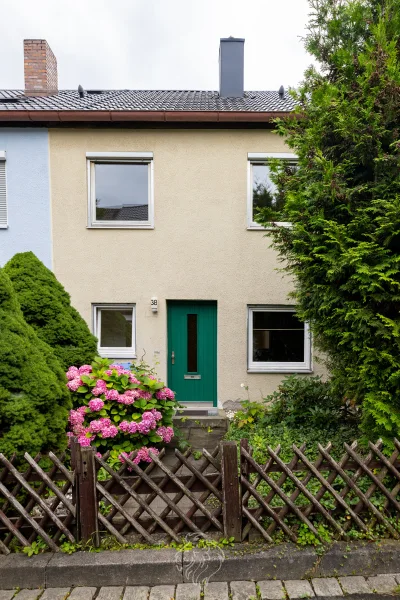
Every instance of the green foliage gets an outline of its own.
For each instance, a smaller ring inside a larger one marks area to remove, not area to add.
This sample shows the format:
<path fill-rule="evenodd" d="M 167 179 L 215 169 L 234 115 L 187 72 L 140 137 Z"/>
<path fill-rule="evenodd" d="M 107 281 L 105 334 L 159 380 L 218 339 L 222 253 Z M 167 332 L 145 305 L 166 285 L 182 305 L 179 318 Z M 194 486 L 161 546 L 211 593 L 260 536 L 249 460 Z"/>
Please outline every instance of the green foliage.
<path fill-rule="evenodd" d="M 297 544 L 304 546 L 311 545 L 316 546 L 320 546 L 322 543 L 322 541 L 328 544 L 332 542 L 332 537 L 327 527 L 322 524 L 319 524 L 316 529 L 319 537 L 316 536 L 313 532 L 306 524 L 302 523 L 299 528 L 297 537 L 298 537 Z"/>
<path fill-rule="evenodd" d="M 299 159 L 298 168 L 290 173 L 275 161 L 271 161 L 272 178 L 285 201 L 277 217 L 268 207 L 259 211 L 259 221 L 265 224 L 273 220 L 293 223 L 291 228 L 275 226 L 269 234 L 288 272 L 296 281 L 294 296 L 299 317 L 310 322 L 317 347 L 327 355 L 334 384 L 343 397 L 362 407 L 364 436 L 389 440 L 400 433 L 400 137 L 400 0 L 310 0 L 312 13 L 305 48 L 321 64 L 319 69 L 310 67 L 299 90 L 293 94 L 298 104 L 296 111 L 298 119 L 291 117 L 277 122 L 278 133 L 284 137 Z"/>
<path fill-rule="evenodd" d="M 10 278 L 14 287 L 26 321 L 33 327 L 40 338 L 52 347 L 64 370 L 73 365 L 90 364 L 96 355 L 97 347 L 97 340 L 90 332 L 86 323 L 75 308 L 71 306 L 69 295 L 50 270 L 31 252 L 16 254 L 3 268 Z"/>
<path fill-rule="evenodd" d="M 24 547 L 22 551 L 29 557 L 42 553 L 46 550 L 47 550 L 47 544 L 41 539 L 43 538 L 38 537 L 36 541 L 33 541 L 31 545 L 29 546 Z"/>
<path fill-rule="evenodd" d="M 70 404 L 70 397 L 65 385 L 66 381 L 63 371 L 51 348 L 37 336 L 32 327 L 25 322 L 15 291 L 4 269 L 0 269 L 0 452 L 10 457 L 14 452 L 21 456 L 27 449 L 32 455 L 48 450 L 58 451 L 66 446 L 65 432 Z"/>

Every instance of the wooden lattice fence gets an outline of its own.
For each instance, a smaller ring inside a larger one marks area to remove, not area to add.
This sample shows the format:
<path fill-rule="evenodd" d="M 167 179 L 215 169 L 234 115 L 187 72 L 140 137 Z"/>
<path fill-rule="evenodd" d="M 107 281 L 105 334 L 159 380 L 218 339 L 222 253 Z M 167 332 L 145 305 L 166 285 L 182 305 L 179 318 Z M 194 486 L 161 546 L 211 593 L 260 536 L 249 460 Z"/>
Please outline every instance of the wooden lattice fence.
<path fill-rule="evenodd" d="M 305 454 L 305 443 L 300 449 L 293 445 L 293 458 L 287 464 L 280 459 L 280 445 L 274 450 L 267 448 L 268 458 L 264 465 L 259 465 L 252 457 L 252 452 L 245 439 L 241 441 L 241 461 L 242 507 L 244 520 L 241 539 L 246 539 L 253 528 L 268 542 L 272 541 L 272 535 L 277 529 L 281 530 L 286 538 L 296 542 L 299 523 L 305 525 L 318 539 L 324 541 L 315 523 L 322 523 L 336 533 L 337 538 L 347 539 L 350 527 L 366 535 L 377 522 L 389 537 L 399 539 L 400 497 L 400 443 L 395 439 L 395 449 L 389 458 L 381 452 L 382 444 L 380 440 L 375 444 L 369 441 L 369 452 L 365 457 L 357 453 L 357 441 L 350 445 L 344 444 L 345 452 L 338 461 L 331 456 L 331 443 L 324 446 L 318 444 L 319 455 L 311 462 Z"/>
<path fill-rule="evenodd" d="M 128 459 L 117 472 L 91 448 L 82 448 L 73 442 L 70 455 L 57 458 L 52 452 L 47 457 L 25 455 L 25 464 L 21 464 L 0 454 L 0 552 L 7 554 L 17 546 L 28 547 L 39 538 L 50 550 L 58 552 L 63 542 L 89 541 L 96 546 L 104 535 L 114 536 L 122 545 L 140 541 L 150 544 L 174 540 L 178 542 L 190 532 L 198 538 L 233 538 L 237 541 L 246 540 L 255 535 L 269 542 L 278 538 L 297 542 L 301 526 L 323 540 L 319 527 L 322 523 L 339 539 L 347 539 L 352 530 L 366 535 L 377 525 L 388 537 L 400 538 L 400 443 L 396 440 L 390 458 L 382 454 L 382 442 L 369 443 L 369 452 L 361 454 L 356 443 L 344 446 L 344 453 L 338 461 L 333 458 L 330 444 L 318 446 L 319 454 L 312 462 L 307 456 L 304 445 L 299 448 L 293 445 L 293 456 L 288 463 L 280 458 L 281 448 L 267 449 L 268 458 L 264 464 L 258 464 L 246 439 L 242 440 L 239 451 L 236 442 L 224 442 L 211 453 L 204 450 L 199 454 L 191 451 L 160 452 L 150 464 L 136 464 Z"/>

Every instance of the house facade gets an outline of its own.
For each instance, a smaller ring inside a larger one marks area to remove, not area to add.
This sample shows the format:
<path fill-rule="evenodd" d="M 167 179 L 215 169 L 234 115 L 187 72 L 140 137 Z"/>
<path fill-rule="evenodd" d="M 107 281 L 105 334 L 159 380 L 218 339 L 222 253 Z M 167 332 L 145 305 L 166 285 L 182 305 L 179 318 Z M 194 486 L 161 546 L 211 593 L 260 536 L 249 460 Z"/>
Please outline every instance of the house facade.
<path fill-rule="evenodd" d="M 254 206 L 260 187 L 274 196 L 267 163 L 269 156 L 295 161 L 283 139 L 274 134 L 272 119 L 293 109 L 292 100 L 283 92 L 245 92 L 243 88 L 243 39 L 221 39 L 219 92 L 107 90 L 58 91 L 54 77 L 54 58 L 42 41 L 26 40 L 25 71 L 30 49 L 41 43 L 39 60 L 34 52 L 30 67 L 38 60 L 38 78 L 30 77 L 24 92 L 0 92 L 10 100 L 0 107 L 0 153 L 3 131 L 11 130 L 11 138 L 26 130 L 46 137 L 49 173 L 41 176 L 42 184 L 48 184 L 51 222 L 51 234 L 43 241 L 51 251 L 53 271 L 71 295 L 72 301 L 99 339 L 99 354 L 123 362 L 142 359 L 155 367 L 158 373 L 189 407 L 220 408 L 241 398 L 259 399 L 272 392 L 287 373 L 317 374 L 322 368 L 314 361 L 308 325 L 299 321 L 288 296 L 292 286 L 261 228 L 254 219 Z M 15 210 L 12 194 L 7 197 L 7 211 Z M 32 237 L 29 248 L 40 257 Z M 48 79 L 40 79 L 47 68 Z"/>

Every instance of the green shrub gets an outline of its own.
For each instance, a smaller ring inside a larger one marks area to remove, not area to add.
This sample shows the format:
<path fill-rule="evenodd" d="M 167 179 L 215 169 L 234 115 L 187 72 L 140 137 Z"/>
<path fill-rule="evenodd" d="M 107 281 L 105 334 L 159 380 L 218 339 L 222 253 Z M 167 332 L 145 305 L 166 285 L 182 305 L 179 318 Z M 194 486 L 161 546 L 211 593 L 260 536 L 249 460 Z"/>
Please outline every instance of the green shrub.
<path fill-rule="evenodd" d="M 228 439 L 239 440 L 246 437 L 253 448 L 255 459 L 262 463 L 268 458 L 267 447 L 275 448 L 281 446 L 281 457 L 285 460 L 290 460 L 293 455 L 292 444 L 299 446 L 305 442 L 307 446 L 307 452 L 310 457 L 316 456 L 318 443 L 324 444 L 328 441 L 332 442 L 334 456 L 340 456 L 343 450 L 343 442 L 349 443 L 359 438 L 358 422 L 359 418 L 357 410 L 342 400 L 332 387 L 331 383 L 322 381 L 320 377 L 289 375 L 282 381 L 277 391 L 267 397 L 263 403 L 244 401 L 242 410 L 236 413 L 230 425 Z"/>
<path fill-rule="evenodd" d="M 97 340 L 90 332 L 86 323 L 75 308 L 71 306 L 69 295 L 50 270 L 31 252 L 18 253 L 3 267 L 11 280 L 17 295 L 25 320 L 33 327 L 40 338 L 52 347 L 64 370 L 73 365 L 89 364 L 93 361 L 97 351 Z"/>
<path fill-rule="evenodd" d="M 285 422 L 289 426 L 308 425 L 319 427 L 324 427 L 337 424 L 353 419 L 357 419 L 358 411 L 333 388 L 331 382 L 323 380 L 317 376 L 300 376 L 292 375 L 285 378 L 280 385 L 277 391 L 267 397 L 265 401 L 269 406 L 268 416 L 271 423 Z"/>
<path fill-rule="evenodd" d="M 9 457 L 15 452 L 20 456 L 26 451 L 33 455 L 41 451 L 53 450 L 58 451 L 66 446 L 65 432 L 70 404 L 70 396 L 65 385 L 66 379 L 59 362 L 50 347 L 38 337 L 32 327 L 25 322 L 15 291 L 4 269 L 0 269 L 0 451 Z"/>

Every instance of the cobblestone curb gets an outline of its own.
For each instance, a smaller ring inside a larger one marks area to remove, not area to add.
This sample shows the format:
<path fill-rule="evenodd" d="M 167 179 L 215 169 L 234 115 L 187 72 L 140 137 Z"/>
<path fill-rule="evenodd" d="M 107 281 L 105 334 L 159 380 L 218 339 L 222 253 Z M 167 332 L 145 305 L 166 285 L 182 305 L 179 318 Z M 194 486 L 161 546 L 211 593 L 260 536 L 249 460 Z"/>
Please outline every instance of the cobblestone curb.
<path fill-rule="evenodd" d="M 216 582 L 286 580 L 296 580 L 318 578 L 358 576 L 367 577 L 380 593 L 386 593 L 378 576 L 398 572 L 400 563 L 400 543 L 388 541 L 384 543 L 354 544 L 336 543 L 321 556 L 312 548 L 300 549 L 294 545 L 286 544 L 262 549 L 240 544 L 229 550 L 211 549 L 196 549 L 184 553 L 172 549 L 150 550 L 130 550 L 94 553 L 80 552 L 70 555 L 49 553 L 31 557 L 20 554 L 0 556 L 0 589 L 25 588 L 70 588 L 71 584 L 85 587 L 173 585 L 203 581 Z M 321 589 L 319 593 L 329 595 Z"/>

